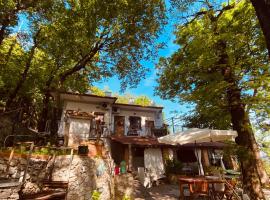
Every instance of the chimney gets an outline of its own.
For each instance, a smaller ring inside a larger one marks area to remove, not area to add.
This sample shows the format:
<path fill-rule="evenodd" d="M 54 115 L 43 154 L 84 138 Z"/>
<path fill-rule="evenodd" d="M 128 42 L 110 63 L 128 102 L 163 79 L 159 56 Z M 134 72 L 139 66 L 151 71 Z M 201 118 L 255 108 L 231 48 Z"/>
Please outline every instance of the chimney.
<path fill-rule="evenodd" d="M 112 96 L 112 92 L 108 91 L 105 91 L 105 96 L 110 97 Z"/>
<path fill-rule="evenodd" d="M 132 97 L 130 98 L 128 103 L 130 104 L 134 104 L 135 99 Z"/>

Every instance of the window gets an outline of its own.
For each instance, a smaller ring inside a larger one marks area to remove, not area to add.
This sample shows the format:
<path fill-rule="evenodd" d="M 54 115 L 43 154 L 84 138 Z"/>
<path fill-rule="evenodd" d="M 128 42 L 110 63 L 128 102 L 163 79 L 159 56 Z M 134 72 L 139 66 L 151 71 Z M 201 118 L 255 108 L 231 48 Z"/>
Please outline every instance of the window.
<path fill-rule="evenodd" d="M 130 125 L 130 129 L 140 130 L 141 128 L 141 118 L 136 116 L 130 116 L 129 119 Z"/>

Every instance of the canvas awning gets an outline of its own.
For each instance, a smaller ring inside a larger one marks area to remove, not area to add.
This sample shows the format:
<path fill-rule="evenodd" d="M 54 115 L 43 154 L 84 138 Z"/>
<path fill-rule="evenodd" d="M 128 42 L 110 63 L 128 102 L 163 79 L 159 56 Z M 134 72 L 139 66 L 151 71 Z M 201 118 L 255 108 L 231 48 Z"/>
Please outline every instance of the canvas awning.
<path fill-rule="evenodd" d="M 176 133 L 177 134 L 171 134 L 158 138 L 159 142 L 168 144 L 173 145 L 181 145 L 189 143 L 195 143 L 212 142 L 225 141 L 229 140 L 230 141 L 234 141 L 235 137 L 237 136 L 237 132 L 232 130 L 219 130 L 205 129 L 201 129 L 193 128 L 195 129 L 190 129 Z"/>
<path fill-rule="evenodd" d="M 194 150 L 198 163 L 199 175 L 204 175 L 204 172 L 202 164 L 201 155 L 201 150 L 199 146 L 196 146 L 197 143 L 211 142 L 228 141 L 226 140 L 233 141 L 237 135 L 237 132 L 232 130 L 221 130 L 203 129 L 193 128 L 195 129 L 190 129 L 174 134 L 172 134 L 158 138 L 158 141 L 164 143 L 172 145 L 182 145 L 186 144 L 191 143 L 195 144 L 195 148 Z"/>

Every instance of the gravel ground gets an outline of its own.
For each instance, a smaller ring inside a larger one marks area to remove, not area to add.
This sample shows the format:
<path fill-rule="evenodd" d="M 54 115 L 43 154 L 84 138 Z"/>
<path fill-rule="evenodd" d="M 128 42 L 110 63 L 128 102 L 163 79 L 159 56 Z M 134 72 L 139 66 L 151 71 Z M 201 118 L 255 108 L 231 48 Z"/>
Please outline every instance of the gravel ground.
<path fill-rule="evenodd" d="M 141 185 L 138 180 L 135 180 L 134 182 L 135 196 L 134 194 L 135 200 L 177 200 L 179 197 L 179 190 L 178 185 L 166 184 L 164 184 L 164 183 L 157 186 L 154 186 L 150 188 L 146 188 Z M 270 190 L 268 189 L 266 190 L 265 188 L 264 192 L 267 200 L 270 200 Z"/>
<path fill-rule="evenodd" d="M 161 184 L 157 186 L 154 186 L 148 189 L 143 187 L 136 179 L 134 184 L 135 188 L 135 200 L 177 200 L 179 197 L 179 190 L 177 185 L 165 184 Z"/>
<path fill-rule="evenodd" d="M 264 193 L 266 197 L 267 200 L 270 200 L 270 190 L 268 189 L 264 189 Z"/>

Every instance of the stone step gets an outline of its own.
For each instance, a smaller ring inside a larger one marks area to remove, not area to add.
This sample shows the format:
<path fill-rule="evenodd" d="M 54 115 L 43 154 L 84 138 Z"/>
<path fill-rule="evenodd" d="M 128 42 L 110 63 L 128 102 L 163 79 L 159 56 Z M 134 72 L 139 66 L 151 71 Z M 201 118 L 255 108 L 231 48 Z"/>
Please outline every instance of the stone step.
<path fill-rule="evenodd" d="M 58 188 L 67 189 L 68 187 L 68 182 L 64 181 L 43 181 L 43 187 L 54 188 Z"/>
<path fill-rule="evenodd" d="M 65 191 L 48 191 L 44 192 L 41 192 L 36 194 L 28 195 L 23 197 L 24 200 L 56 200 L 65 199 L 66 193 Z"/>

